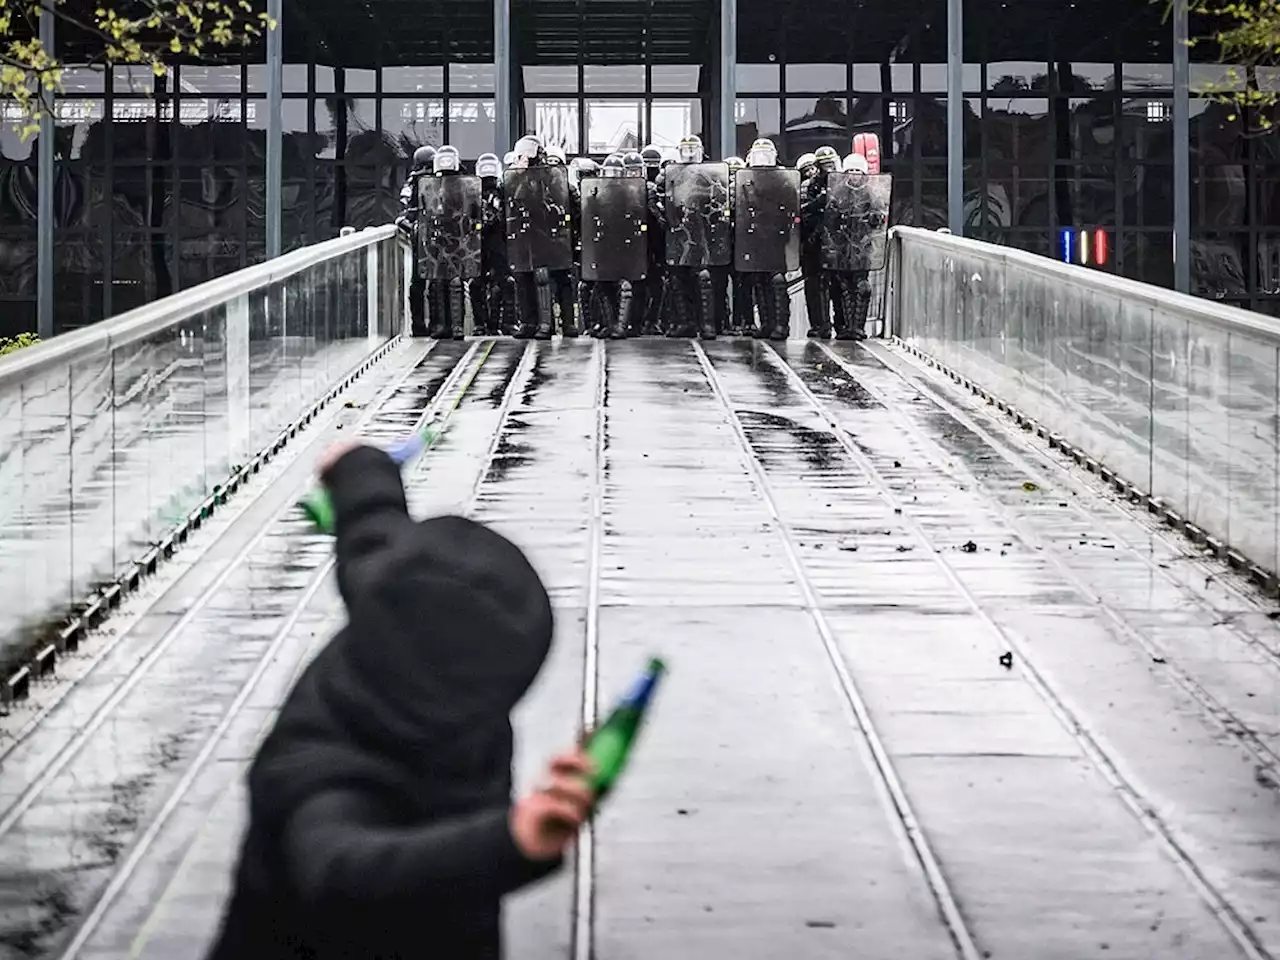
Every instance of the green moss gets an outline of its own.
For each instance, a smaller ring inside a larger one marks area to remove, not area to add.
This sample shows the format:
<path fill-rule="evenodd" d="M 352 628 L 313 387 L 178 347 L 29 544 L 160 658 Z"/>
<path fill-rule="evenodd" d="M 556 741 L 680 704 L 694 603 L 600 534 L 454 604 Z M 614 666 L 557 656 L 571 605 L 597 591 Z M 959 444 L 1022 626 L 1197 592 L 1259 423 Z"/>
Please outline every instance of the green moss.
<path fill-rule="evenodd" d="M 22 333 L 15 337 L 11 338 L 0 338 L 0 356 L 6 355 L 40 342 L 37 335 L 29 333 Z"/>

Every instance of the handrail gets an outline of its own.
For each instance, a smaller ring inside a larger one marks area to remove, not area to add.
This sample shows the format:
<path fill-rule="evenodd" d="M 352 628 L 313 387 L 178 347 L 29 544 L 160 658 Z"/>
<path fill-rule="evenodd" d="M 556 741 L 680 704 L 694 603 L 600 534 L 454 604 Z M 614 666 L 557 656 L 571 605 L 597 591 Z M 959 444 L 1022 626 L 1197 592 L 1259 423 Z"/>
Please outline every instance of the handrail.
<path fill-rule="evenodd" d="M 979 252 L 1008 264 L 1013 264 L 1033 270 L 1070 286 L 1090 288 L 1095 291 L 1163 310 L 1191 316 L 1199 320 L 1207 320 L 1224 329 L 1245 332 L 1280 343 L 1280 319 L 1275 318 L 1097 270 L 1086 269 L 1027 251 L 971 238 L 963 238 L 918 227 L 898 226 L 891 229 L 891 244 L 899 237 L 958 254 Z"/>
<path fill-rule="evenodd" d="M 384 225 L 301 248 L 278 257 L 203 283 L 101 322 L 33 345 L 0 358 L 0 391 L 11 383 L 98 352 L 109 344 L 122 345 L 153 334 L 168 326 L 181 322 L 228 301 L 278 282 L 322 262 L 396 236 L 395 225 Z"/>

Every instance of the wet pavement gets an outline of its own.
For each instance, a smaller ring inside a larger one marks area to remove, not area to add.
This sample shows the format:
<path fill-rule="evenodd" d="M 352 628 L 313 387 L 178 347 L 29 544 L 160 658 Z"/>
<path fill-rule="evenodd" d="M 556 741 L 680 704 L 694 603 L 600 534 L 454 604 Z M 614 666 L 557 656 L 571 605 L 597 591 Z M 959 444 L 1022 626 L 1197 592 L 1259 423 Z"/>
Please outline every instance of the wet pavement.
<path fill-rule="evenodd" d="M 407 474 L 411 505 L 418 512 L 462 511 L 494 524 L 528 549 L 557 603 L 557 645 L 535 689 L 518 713 L 521 782 L 615 696 L 652 651 L 666 655 L 673 669 L 634 769 L 580 847 L 576 868 L 509 902 L 508 956 L 598 958 L 814 957 L 1211 958 L 1280 956 L 1280 634 L 1270 606 L 1228 571 L 1111 494 L 987 406 L 882 344 L 501 342 L 409 344 L 354 390 L 344 418 L 311 431 L 297 455 L 247 490 L 239 513 L 115 622 L 34 699 L 41 711 L 0 719 L 0 957 L 194 958 L 215 930 L 243 822 L 242 770 L 290 684 L 342 617 L 329 572 L 330 547 L 289 508 L 327 442 L 354 429 L 386 442 L 457 403 L 444 439 Z"/>

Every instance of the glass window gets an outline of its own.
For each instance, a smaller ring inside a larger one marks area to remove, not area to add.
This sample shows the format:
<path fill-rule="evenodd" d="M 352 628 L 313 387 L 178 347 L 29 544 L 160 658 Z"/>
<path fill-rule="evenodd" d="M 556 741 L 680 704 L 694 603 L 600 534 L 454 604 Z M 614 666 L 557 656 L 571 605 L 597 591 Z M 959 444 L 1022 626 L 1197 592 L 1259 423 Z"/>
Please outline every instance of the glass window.
<path fill-rule="evenodd" d="M 1109 63 L 1072 61 L 1070 65 L 1075 85 L 1074 89 L 1086 88 L 1098 91 L 1115 89 L 1115 72 L 1114 65 Z"/>
<path fill-rule="evenodd" d="M 1056 110 L 1067 110 L 1070 116 L 1071 136 L 1071 153 L 1069 157 L 1059 155 L 1056 159 L 1096 165 L 1100 163 L 1110 164 L 1114 161 L 1116 128 L 1115 111 L 1115 100 L 1111 95 L 1096 99 L 1073 98 L 1057 101 Z"/>
<path fill-rule="evenodd" d="M 945 93 L 947 89 L 947 63 L 921 63 L 920 68 L 920 92 L 929 93 Z M 962 92 L 977 93 L 982 91 L 981 64 L 965 63 L 962 66 Z"/>
<path fill-rule="evenodd" d="M 544 143 L 558 145 L 570 156 L 579 154 L 579 102 L 575 99 L 531 99 L 525 99 L 525 131 L 538 135 Z"/>
<path fill-rule="evenodd" d="M 473 160 L 483 153 L 493 151 L 495 140 L 495 102 L 489 98 L 483 100 L 451 98 L 449 104 L 449 123 L 448 130 L 449 142 L 457 148 L 463 160 Z"/>
<path fill-rule="evenodd" d="M 467 92 L 490 93 L 495 90 L 496 78 L 496 71 L 494 63 L 454 63 L 449 65 L 449 82 L 451 92 Z"/>
<path fill-rule="evenodd" d="M 1280 234 L 1273 232 L 1264 232 L 1257 235 L 1258 250 L 1257 251 L 1258 262 L 1257 293 L 1269 295 L 1280 294 Z"/>
<path fill-rule="evenodd" d="M 1247 265 L 1249 256 L 1249 233 L 1208 233 L 1193 235 L 1190 245 L 1193 293 L 1217 299 L 1244 296 L 1248 293 Z"/>
<path fill-rule="evenodd" d="M 683 137 L 702 134 L 702 110 L 701 101 L 697 99 L 653 99 L 651 113 L 651 128 L 649 132 L 648 140 L 658 146 L 677 146 Z"/>
<path fill-rule="evenodd" d="M 587 153 L 592 154 L 606 154 L 617 151 L 639 150 L 643 146 L 642 135 L 642 119 L 643 103 L 639 101 L 611 101 L 590 101 L 586 102 L 587 134 Z"/>
<path fill-rule="evenodd" d="M 409 159 L 418 147 L 426 145 L 439 147 L 444 143 L 444 101 L 439 98 L 385 98 L 383 102 L 382 122 L 384 130 L 397 156 Z"/>
<path fill-rule="evenodd" d="M 1120 110 L 1120 155 L 1136 162 L 1158 161 L 1172 163 L 1172 100 L 1167 98 L 1145 97 L 1126 100 L 1122 102 Z"/>
<path fill-rule="evenodd" d="M 737 99 L 735 106 L 736 154 L 744 158 L 753 140 L 762 137 L 770 137 L 776 141 L 781 132 L 780 115 L 780 101 L 776 98 Z"/>
<path fill-rule="evenodd" d="M 697 93 L 701 67 L 697 65 L 652 65 L 651 70 L 651 93 Z"/>
<path fill-rule="evenodd" d="M 558 93 L 563 92 L 576 93 L 578 89 L 577 66 L 523 66 L 522 71 L 524 90 L 528 93 Z"/>
<path fill-rule="evenodd" d="M 882 73 L 882 64 L 862 63 L 854 63 L 852 67 L 852 90 L 856 92 L 864 92 L 877 93 L 882 91 L 883 78 Z"/>
<path fill-rule="evenodd" d="M 778 64 L 772 63 L 739 63 L 736 67 L 736 85 L 738 93 L 770 92 L 777 93 L 780 89 L 780 68 Z"/>
<path fill-rule="evenodd" d="M 840 97 L 803 98 L 789 98 L 785 99 L 784 154 L 791 163 L 802 154 L 815 151 L 819 146 L 828 145 L 833 147 L 843 156 L 850 149 L 852 141 L 845 99 Z"/>
<path fill-rule="evenodd" d="M 381 139 L 381 134 L 377 127 L 377 100 L 337 96 L 317 100 L 315 104 L 316 157 L 323 159 L 336 159 L 351 158 L 367 149 L 370 134 L 375 134 L 377 139 Z"/>
<path fill-rule="evenodd" d="M 335 91 L 334 68 L 330 66 L 321 65 L 317 64 L 315 68 L 315 93 L 331 93 Z"/>
<path fill-rule="evenodd" d="M 70 66 L 64 69 L 62 76 L 62 86 L 65 93 L 72 96 L 79 93 L 101 94 L 105 91 L 106 79 L 106 71 L 104 67 L 82 66 Z M 236 89 L 239 90 L 239 69 L 236 68 Z"/>
<path fill-rule="evenodd" d="M 444 88 L 444 68 L 440 66 L 423 66 L 419 67 L 388 67 L 382 69 L 383 92 L 387 94 L 410 93 L 442 93 Z"/>
<path fill-rule="evenodd" d="M 149 94 L 155 89 L 156 76 L 150 67 L 132 65 L 122 66 L 118 65 L 112 68 L 112 85 L 114 93 L 126 93 Z"/>
<path fill-rule="evenodd" d="M 1137 64 L 1125 62 L 1122 66 L 1122 84 L 1124 89 L 1136 91 L 1170 89 L 1172 85 L 1172 63 Z"/>
<path fill-rule="evenodd" d="M 987 92 L 1008 97 L 1031 91 L 1048 92 L 1048 76 L 1049 72 L 1047 63 L 1035 61 L 999 61 L 987 63 Z"/>
<path fill-rule="evenodd" d="M 812 92 L 845 91 L 847 84 L 846 64 L 841 63 L 788 63 L 785 69 L 786 87 L 789 92 Z"/>
<path fill-rule="evenodd" d="M 179 69 L 180 86 L 184 94 L 239 94 L 242 87 L 242 70 L 239 65 L 219 66 L 200 66 L 183 64 Z M 304 70 L 303 82 L 305 91 L 306 78 Z"/>
<path fill-rule="evenodd" d="M 645 85 L 645 68 L 643 64 L 630 64 L 611 66 L 589 65 L 584 66 L 584 91 L 594 93 L 617 92 L 624 93 L 643 92 Z"/>
<path fill-rule="evenodd" d="M 284 93 L 309 93 L 308 76 L 308 66 L 304 63 L 285 63 L 282 68 L 282 89 Z M 268 73 L 266 64 L 249 64 L 246 68 L 246 92 L 256 94 L 264 94 L 268 92 Z M 182 80 L 186 81 L 186 68 L 182 68 Z M 239 91 L 238 84 L 234 89 Z"/>
<path fill-rule="evenodd" d="M 376 89 L 377 75 L 375 70 L 344 68 L 343 72 L 345 93 L 374 93 Z"/>

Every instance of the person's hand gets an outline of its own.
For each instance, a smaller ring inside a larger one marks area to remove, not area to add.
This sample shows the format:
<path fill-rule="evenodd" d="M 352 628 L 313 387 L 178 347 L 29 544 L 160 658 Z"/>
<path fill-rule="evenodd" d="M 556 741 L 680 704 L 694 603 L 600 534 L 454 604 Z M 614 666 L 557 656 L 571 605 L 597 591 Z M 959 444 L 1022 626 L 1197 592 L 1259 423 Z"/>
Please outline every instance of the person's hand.
<path fill-rule="evenodd" d="M 352 440 L 342 440 L 333 445 L 322 454 L 317 464 L 317 474 L 322 477 L 343 456 L 351 450 L 360 445 L 358 441 Z"/>
<path fill-rule="evenodd" d="M 522 798 L 513 806 L 510 817 L 510 829 L 517 847 L 526 858 L 535 861 L 548 861 L 559 857 L 573 840 L 583 823 L 588 820 L 595 797 L 585 780 L 591 769 L 591 761 L 581 749 L 554 757 L 549 766 L 549 778 L 547 784 Z"/>

